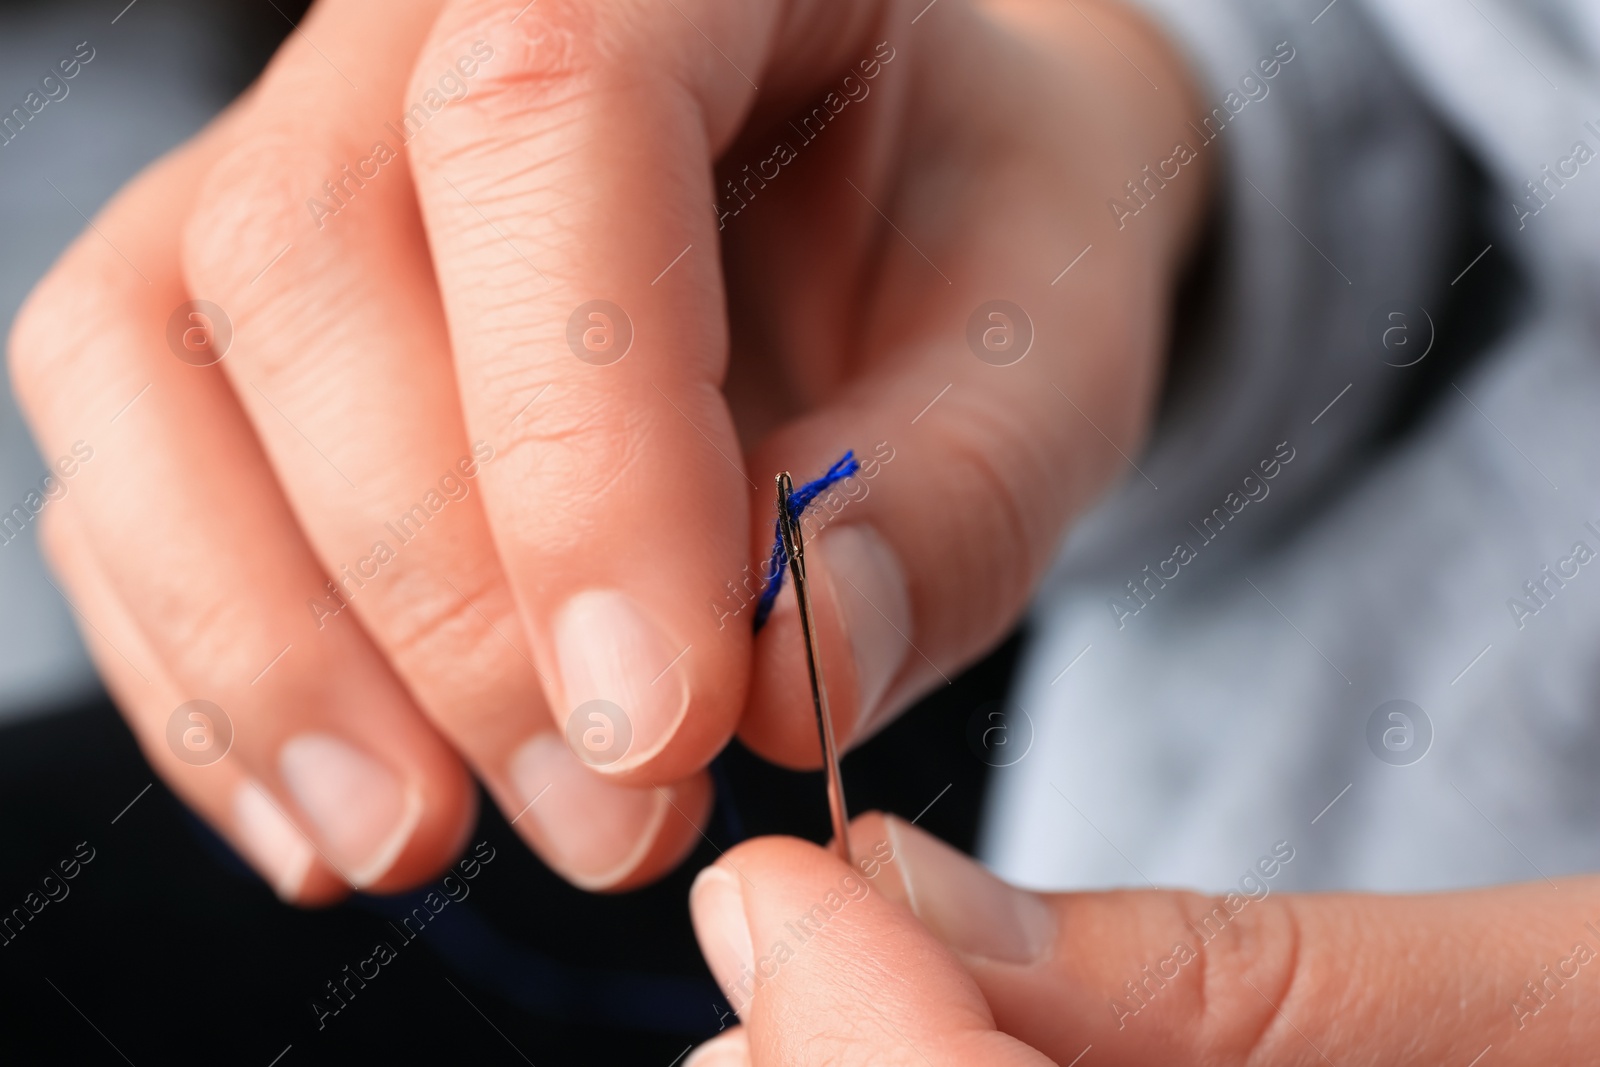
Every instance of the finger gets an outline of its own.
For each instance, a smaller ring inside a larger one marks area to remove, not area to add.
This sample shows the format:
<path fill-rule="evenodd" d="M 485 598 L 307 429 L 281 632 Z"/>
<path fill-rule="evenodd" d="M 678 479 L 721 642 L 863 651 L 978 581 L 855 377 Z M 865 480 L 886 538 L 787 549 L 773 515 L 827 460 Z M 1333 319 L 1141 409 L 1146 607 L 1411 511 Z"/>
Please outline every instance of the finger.
<path fill-rule="evenodd" d="M 424 880 L 451 859 L 473 823 L 476 796 L 459 762 L 425 720 L 360 628 L 348 623 L 318 630 L 304 607 L 305 590 L 319 588 L 323 577 L 223 379 L 215 369 L 187 365 L 166 348 L 168 318 L 188 297 L 178 273 L 178 222 L 217 144 L 209 137 L 157 164 L 114 200 L 29 299 L 12 334 L 12 370 L 19 397 L 46 454 L 62 454 L 80 439 L 96 449 L 74 480 L 75 516 L 84 539 L 99 549 L 106 582 L 135 615 L 156 657 L 188 699 L 203 697 L 224 709 L 236 731 L 229 757 L 262 785 L 279 810 L 318 843 L 320 855 L 353 885 L 387 891 Z"/>
<path fill-rule="evenodd" d="M 1217 896 L 1155 890 L 1041 895 L 1011 887 L 944 843 L 897 819 L 872 813 L 853 823 L 853 841 L 887 839 L 895 853 L 876 884 L 886 897 L 899 900 L 960 957 L 983 991 L 1000 1028 L 1065 1063 L 1091 1044 L 1098 1064 L 1392 1063 L 1401 1047 L 1409 1061 L 1468 1063 L 1492 1044 L 1501 1063 L 1560 1062 L 1600 1037 L 1600 993 L 1573 978 L 1595 955 L 1600 936 L 1589 930 L 1600 878 L 1564 880 L 1560 894 L 1548 883 L 1431 895 L 1275 894 L 1271 884 L 1296 854 L 1289 842 L 1277 842 L 1244 869 L 1236 891 Z"/>
<path fill-rule="evenodd" d="M 699 841 L 698 828 L 672 809 L 703 811 L 706 782 L 685 781 L 666 790 L 624 788 L 581 773 L 554 731 L 519 618 L 483 512 L 478 481 L 497 456 L 498 434 L 469 440 L 462 418 L 432 267 L 411 184 L 406 142 L 455 119 L 447 100 L 469 96 L 496 61 L 492 43 L 476 41 L 430 74 L 431 88 L 408 107 L 404 95 L 413 60 L 440 4 L 343 1 L 321 4 L 262 79 L 248 129 L 212 169 L 186 228 L 185 267 L 190 288 L 227 308 L 235 337 L 222 364 L 307 537 L 333 584 L 302 589 L 303 610 L 321 632 L 348 612 L 360 621 L 434 724 L 471 765 L 515 828 L 559 873 L 588 888 L 620 888 L 659 876 Z"/>
<path fill-rule="evenodd" d="M 1057 552 L 1066 525 L 1119 477 L 1141 479 L 1133 465 L 1160 377 L 1166 302 L 1182 244 L 1181 206 L 1203 186 L 1197 181 L 1171 193 L 1175 221 L 1126 236 L 1103 219 L 1103 192 L 1132 158 L 1146 159 L 1187 112 L 1180 73 L 1149 122 L 1130 123 L 1111 151 L 1055 151 L 1037 139 L 1038 128 L 1094 130 L 1102 121 L 1084 84 L 1121 85 L 1140 76 L 1096 37 L 1092 47 L 1065 45 L 1047 62 L 984 13 L 957 6 L 928 27 L 920 43 L 958 66 L 910 89 L 935 114 L 1004 116 L 984 125 L 986 147 L 963 175 L 960 197 L 929 188 L 929 171 L 867 173 L 856 191 L 835 180 L 815 195 L 751 217 L 730 254 L 746 286 L 785 293 L 823 270 L 803 233 L 814 217 L 857 219 L 846 231 L 883 244 L 871 287 L 895 297 L 860 322 L 857 278 L 804 302 L 778 303 L 764 330 L 818 398 L 817 408 L 775 430 L 752 452 L 751 469 L 820 474 L 848 447 L 856 450 L 864 469 L 818 502 L 806 519 L 808 561 L 836 731 L 843 741 L 865 738 L 928 687 L 945 683 L 1004 637 Z M 816 731 L 807 728 L 805 663 L 792 596 L 785 594 L 757 640 L 752 690 L 740 737 L 763 755 L 788 765 L 816 765 Z M 1118 35 L 1146 69 L 1178 66 L 1153 32 L 1136 24 Z M 917 76 L 909 60 L 896 59 L 883 70 L 879 89 Z M 772 496 L 764 487 L 749 497 L 760 528 L 771 523 Z M 951 102 L 946 87 L 969 82 L 987 87 L 976 101 Z M 1081 266 L 1067 274 L 1058 266 L 1088 248 Z M 750 548 L 760 558 L 770 534 L 759 529 Z M 972 71 L 1007 70 L 1007 78 L 961 77 Z M 807 196 L 803 181 L 772 194 Z M 806 158 L 796 178 L 829 161 Z M 918 207 L 932 197 L 942 206 L 936 214 Z"/>
<path fill-rule="evenodd" d="M 145 755 L 173 790 L 223 834 L 283 901 L 309 906 L 331 903 L 348 894 L 347 884 L 317 853 L 316 847 L 272 803 L 262 784 L 226 758 L 226 750 L 215 760 L 205 751 L 184 760 L 169 740 L 169 722 L 187 698 L 159 662 L 133 617 L 105 579 L 91 548 L 74 527 L 71 498 L 63 500 L 41 518 L 40 543 L 49 563 L 68 588 L 64 590 L 93 661 L 118 704 L 131 711 L 128 720 Z M 206 745 L 226 743 L 214 735 L 202 739 Z"/>
<path fill-rule="evenodd" d="M 511 777 L 533 798 L 521 812 L 510 813 L 514 827 L 535 811 L 539 813 L 538 825 L 523 834 L 556 869 L 576 885 L 587 890 L 618 892 L 637 888 L 676 868 L 702 839 L 701 829 L 709 818 L 715 797 L 708 773 L 700 772 L 667 786 L 630 787 L 606 781 L 572 751 L 566 738 L 548 729 L 523 745 L 510 762 Z"/>
<path fill-rule="evenodd" d="M 1079 894 L 1052 899 L 1007 885 L 966 856 L 898 818 L 870 812 L 852 821 L 851 842 L 887 841 L 890 855 L 876 886 L 885 897 L 903 905 L 962 960 L 995 1011 L 996 1025 L 1061 1062 L 1069 1062 L 1091 1044 L 1115 1063 L 1187 1062 L 1205 1001 L 1199 967 L 1188 967 L 1182 982 L 1163 992 L 1164 1006 L 1183 1006 L 1184 1025 L 1174 1025 L 1173 1017 L 1149 1017 L 1153 1025 L 1118 1030 L 1106 1007 L 1129 992 L 1120 982 L 1144 980 L 1145 950 L 1159 944 L 1164 954 L 1171 947 L 1165 934 L 1176 931 L 1186 903 L 1185 894 L 1141 893 Z M 1239 1030 L 1263 1020 L 1253 1009 L 1237 1022 Z"/>
<path fill-rule="evenodd" d="M 753 1067 L 747 1037 L 743 1028 L 734 1028 L 698 1046 L 685 1062 L 684 1067 Z"/>
<path fill-rule="evenodd" d="M 805 62 L 829 63 L 875 14 L 874 5 L 827 10 L 703 0 L 675 6 L 459 0 L 447 6 L 424 53 L 414 92 L 431 66 L 475 39 L 498 40 L 496 65 L 454 118 L 413 143 L 412 156 L 430 242 L 436 254 L 470 437 L 501 433 L 506 443 L 483 478 L 487 511 L 560 729 L 593 700 L 619 709 L 631 736 L 626 756 L 599 769 L 626 780 L 673 780 L 703 765 L 730 735 L 745 693 L 749 635 L 720 625 L 704 605 L 745 563 L 748 477 L 720 390 L 727 348 L 710 169 L 753 97 L 740 69 L 761 75 L 766 56 L 780 54 L 779 29 L 791 31 Z"/>
<path fill-rule="evenodd" d="M 1279 997 L 1293 949 L 1292 930 L 1276 907 L 1252 913 L 1248 939 L 1237 938 L 1244 926 L 1230 924 L 1232 935 L 1162 975 L 1146 970 L 1170 959 L 1177 941 L 1195 941 L 1187 923 L 1205 914 L 1205 899 L 1197 894 L 1157 891 L 1040 895 L 1007 885 L 963 854 L 900 819 L 871 812 L 852 823 L 852 841 L 887 840 L 892 854 L 878 885 L 885 897 L 899 901 L 962 960 L 995 1010 L 997 1026 L 1064 1063 L 1092 1045 L 1098 1062 L 1123 1064 L 1211 1062 L 1245 1063 L 1251 1040 L 1271 1023 L 1272 1005 L 1239 997 L 1251 980 L 1269 997 Z M 1130 1017 L 1115 1010 L 1136 998 L 1154 1008 L 1129 1025 Z M 1237 950 L 1246 939 L 1253 948 L 1253 960 Z M 1232 975 L 1227 982 L 1218 982 L 1219 967 Z"/>
<path fill-rule="evenodd" d="M 923 1063 L 1046 1065 L 1044 1056 L 996 1030 L 989 1006 L 959 962 L 905 910 L 873 889 L 889 847 L 882 841 L 862 849 L 858 871 L 844 865 L 830 853 L 793 839 L 765 838 L 742 845 L 698 876 L 691 892 L 691 911 L 698 939 L 714 974 L 744 1023 L 753 1065 Z"/>

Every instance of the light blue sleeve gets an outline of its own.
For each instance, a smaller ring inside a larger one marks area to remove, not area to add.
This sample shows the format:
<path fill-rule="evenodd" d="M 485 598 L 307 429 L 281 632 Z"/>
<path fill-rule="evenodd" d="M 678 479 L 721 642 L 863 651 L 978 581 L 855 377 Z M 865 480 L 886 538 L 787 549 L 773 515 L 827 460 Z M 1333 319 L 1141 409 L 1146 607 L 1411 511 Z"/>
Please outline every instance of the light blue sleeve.
<path fill-rule="evenodd" d="M 1367 14 L 1354 0 L 1341 0 L 1320 14 L 1297 0 L 1138 0 L 1189 59 L 1207 116 L 1188 133 L 1193 150 L 1209 156 L 1217 180 L 1210 233 L 1198 252 L 1182 303 L 1167 385 L 1153 438 L 1119 489 L 1073 532 L 1055 577 L 1077 585 L 1170 549 L 1172 528 L 1205 512 L 1282 441 L 1297 451 L 1296 470 L 1273 488 L 1287 503 L 1222 551 L 1243 553 L 1282 535 L 1329 482 L 1344 476 L 1394 418 L 1410 387 L 1369 335 L 1373 318 L 1396 306 L 1440 308 L 1458 264 L 1457 231 L 1473 195 L 1473 175 L 1454 138 Z"/>

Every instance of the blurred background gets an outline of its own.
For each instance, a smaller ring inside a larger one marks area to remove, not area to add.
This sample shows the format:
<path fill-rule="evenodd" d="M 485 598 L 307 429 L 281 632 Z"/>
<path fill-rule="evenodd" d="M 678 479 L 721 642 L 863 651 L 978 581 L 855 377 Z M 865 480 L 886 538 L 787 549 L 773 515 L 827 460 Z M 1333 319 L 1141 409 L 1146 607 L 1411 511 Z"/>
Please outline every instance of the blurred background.
<path fill-rule="evenodd" d="M 358 898 L 317 913 L 286 908 L 153 774 L 97 682 L 77 636 L 72 610 L 41 563 L 33 523 L 16 518 L 0 537 L 0 972 L 7 1019 L 0 1031 L 0 1062 L 85 1064 L 220 1063 L 295 1065 L 395 1061 L 670 1064 L 721 1026 L 727 1010 L 695 947 L 687 916 L 687 887 L 698 869 L 743 836 L 776 831 L 825 838 L 828 814 L 820 777 L 779 771 L 732 749 L 718 767 L 723 794 L 703 845 L 678 874 L 660 885 L 619 897 L 589 897 L 555 878 L 525 849 L 486 799 L 473 853 L 493 857 L 422 935 L 407 943 L 394 930 L 422 897 Z M 31 287 L 108 198 L 142 167 L 195 132 L 250 82 L 308 5 L 288 0 L 220 4 L 191 0 L 0 0 L 0 114 L 9 114 L 63 56 L 93 54 L 60 99 L 50 101 L 0 148 L 0 324 L 6 328 Z M 970 850 L 987 766 L 967 741 L 968 724 L 1003 698 L 1018 643 L 1014 641 L 846 762 L 854 807 L 893 810 Z M 0 388 L 0 501 L 8 513 L 38 488 L 46 471 L 6 385 Z M 363 987 L 348 976 L 382 939 L 398 947 L 398 957 Z M 75 856 L 82 866 L 58 900 L 41 894 L 41 879 Z M 334 1008 L 329 982 L 338 983 L 346 1007 L 319 1022 L 312 1001 Z"/>

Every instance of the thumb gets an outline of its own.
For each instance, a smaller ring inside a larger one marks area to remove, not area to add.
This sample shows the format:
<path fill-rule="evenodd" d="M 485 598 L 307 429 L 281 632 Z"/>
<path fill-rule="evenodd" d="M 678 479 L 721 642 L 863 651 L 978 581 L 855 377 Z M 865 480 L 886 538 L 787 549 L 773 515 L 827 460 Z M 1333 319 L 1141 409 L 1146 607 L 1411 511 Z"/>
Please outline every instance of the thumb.
<path fill-rule="evenodd" d="M 872 812 L 854 821 L 852 840 L 886 840 L 893 855 L 876 882 L 883 897 L 899 901 L 961 959 L 994 1010 L 998 1026 L 1063 1063 L 1073 1063 L 1092 1046 L 1094 1063 L 1121 1065 L 1254 1062 L 1250 1054 L 1268 1036 L 1294 969 L 1297 941 L 1294 923 L 1276 898 L 1256 903 L 1234 893 L 1223 901 L 1188 892 L 1157 890 L 1040 894 L 1009 885 L 959 851 L 900 819 Z M 1271 1046 L 1276 1054 L 1263 1059 L 1274 1063 L 1320 1063 L 1314 1049 Z M 1206 943 L 1195 930 L 1212 931 L 1216 935 Z M 1223 908 L 1218 919 L 1208 910 L 1214 905 Z"/>
<path fill-rule="evenodd" d="M 1242 869 L 1236 890 L 1217 896 L 1158 890 L 1036 894 L 1008 885 L 956 850 L 898 819 L 872 813 L 856 820 L 853 841 L 886 841 L 892 854 L 874 883 L 875 897 L 897 899 L 959 957 L 991 1007 L 999 1028 L 1067 1065 L 1091 1048 L 1095 1065 L 1187 1064 L 1470 1063 L 1493 1047 L 1496 1064 L 1578 1062 L 1600 1037 L 1600 991 L 1576 978 L 1595 954 L 1593 916 L 1600 878 L 1565 877 L 1559 894 L 1546 882 L 1416 895 L 1274 893 L 1271 885 L 1296 853 L 1286 840 Z"/>
<path fill-rule="evenodd" d="M 1207 899 L 1195 893 L 1160 891 L 1040 894 L 1007 884 L 961 852 L 899 818 L 870 812 L 852 823 L 852 841 L 886 840 L 891 854 L 874 886 L 882 897 L 899 902 L 962 960 L 995 1012 L 997 1026 L 1063 1063 L 1073 1063 L 1091 1046 L 1096 1064 L 1244 1062 L 1250 1035 L 1262 1033 L 1272 1009 L 1258 999 L 1253 1004 L 1232 994 L 1250 989 L 1222 972 L 1248 978 L 1275 1001 L 1284 987 L 1273 960 L 1292 958 L 1294 937 L 1257 906 L 1228 932 L 1234 935 L 1249 927 L 1252 952 L 1238 951 L 1240 939 L 1232 935 L 1185 957 L 1184 964 L 1154 975 L 1178 940 L 1196 941 L 1187 924 L 1206 913 Z M 1215 1059 L 1196 1056 L 1206 1046 Z"/>
<path fill-rule="evenodd" d="M 1197 182 L 1162 203 L 1175 209 L 1168 221 L 1127 240 L 1104 215 L 1092 190 L 1122 163 L 1157 151 L 1187 106 L 1180 94 L 1116 123 L 1114 136 L 1086 117 L 1083 96 L 1016 58 L 1014 42 L 984 15 L 960 21 L 947 14 L 939 32 L 961 36 L 950 55 L 984 56 L 982 69 L 1011 68 L 1017 76 L 982 101 L 983 115 L 1023 115 L 1038 98 L 1050 99 L 1049 130 L 1071 130 L 1096 140 L 1056 153 L 1039 127 L 1014 129 L 1026 167 L 975 165 L 959 182 L 926 163 L 919 146 L 906 150 L 917 166 L 865 177 L 854 192 L 838 180 L 840 204 L 859 215 L 864 232 L 881 227 L 881 278 L 849 288 L 844 326 L 831 322 L 812 299 L 794 301 L 770 330 L 791 341 L 793 374 L 810 385 L 802 414 L 773 428 L 751 454 L 750 470 L 812 477 L 852 447 L 861 471 L 822 497 L 803 520 L 821 660 L 826 661 L 835 733 L 845 744 L 869 736 L 925 689 L 946 682 L 1006 635 L 1053 558 L 1067 526 L 1120 477 L 1136 477 L 1134 459 L 1157 401 L 1171 293 L 1185 239 L 1200 208 Z M 786 765 L 816 765 L 817 748 L 806 701 L 809 689 L 794 597 L 784 592 L 759 636 L 740 738 L 763 756 Z M 1127 76 L 1100 40 L 1075 33 L 1061 42 L 1070 65 L 1115 79 Z M 753 490 L 753 550 L 761 555 L 772 540 L 773 494 L 768 480 Z M 1140 63 L 1176 64 L 1161 39 L 1131 16 L 1125 32 L 1139 40 Z M 1089 252 L 1094 255 L 1067 280 L 1040 262 Z M 898 224 L 935 234 L 913 245 Z M 919 205 L 937 203 L 937 220 L 918 216 Z M 940 118 L 959 126 L 965 111 Z"/>
<path fill-rule="evenodd" d="M 699 874 L 689 899 L 696 933 L 712 971 L 746 1026 L 741 1034 L 722 1036 L 698 1053 L 695 1063 L 848 1067 L 889 1062 L 917 1062 L 935 1066 L 980 1063 L 1009 1067 L 1042 1067 L 1050 1062 L 1040 1053 L 997 1031 L 987 1002 L 959 960 L 907 911 L 876 889 L 893 849 L 882 837 L 862 849 L 855 870 L 813 845 L 787 838 L 765 838 L 745 843 Z"/>

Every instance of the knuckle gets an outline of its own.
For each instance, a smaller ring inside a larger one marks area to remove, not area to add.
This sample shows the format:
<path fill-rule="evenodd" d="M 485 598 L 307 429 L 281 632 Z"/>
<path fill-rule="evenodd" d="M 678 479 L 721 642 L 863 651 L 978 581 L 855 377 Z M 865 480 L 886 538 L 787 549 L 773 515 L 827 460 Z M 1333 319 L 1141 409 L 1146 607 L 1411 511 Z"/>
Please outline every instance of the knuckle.
<path fill-rule="evenodd" d="M 1290 1003 L 1299 969 L 1300 930 L 1293 906 L 1281 900 L 1253 902 L 1249 900 L 1236 912 L 1227 906 L 1237 893 L 1224 897 L 1194 898 L 1199 905 L 1189 919 L 1190 928 L 1210 935 L 1200 951 L 1205 964 L 1199 975 L 1201 1008 L 1198 1024 L 1197 1045 L 1208 1054 L 1204 1062 L 1227 1062 L 1243 1064 L 1283 1062 L 1286 1043 L 1301 1040 L 1284 1020 L 1295 1012 Z"/>
<path fill-rule="evenodd" d="M 499 572 L 479 577 L 476 583 L 458 579 L 446 584 L 419 570 L 416 574 L 402 572 L 391 594 L 397 604 L 384 606 L 377 623 L 395 661 L 431 677 L 435 666 L 442 666 L 444 674 L 462 679 L 498 676 L 519 652 L 500 637 L 521 631 L 510 589 Z"/>
<path fill-rule="evenodd" d="M 183 271 L 192 295 L 221 305 L 238 332 L 273 342 L 241 346 L 235 362 L 246 361 L 266 384 L 296 374 L 308 364 L 325 365 L 329 358 L 357 358 L 362 349 L 356 321 L 348 314 L 364 276 L 348 268 L 350 234 L 319 231 L 319 208 L 326 212 L 331 180 L 356 181 L 336 160 L 360 160 L 362 155 L 313 136 L 305 137 L 286 129 L 263 129 L 245 138 L 214 164 L 183 227 L 182 244 Z"/>
<path fill-rule="evenodd" d="M 96 379 L 79 377 L 94 339 L 116 324 L 111 309 L 121 302 L 106 298 L 124 288 L 124 280 L 80 238 L 28 297 L 14 319 L 8 341 L 8 364 L 14 393 L 23 409 L 38 413 L 56 383 Z"/>
<path fill-rule="evenodd" d="M 640 464 L 662 445 L 661 413 L 649 410 L 649 406 L 620 402 L 615 393 L 569 380 L 551 386 L 549 395 L 539 401 L 537 416 L 531 411 L 508 429 L 499 450 L 509 460 L 505 465 L 527 473 L 541 488 L 540 528 L 536 533 L 541 544 L 551 545 L 550 538 L 578 543 L 591 532 L 592 515 L 603 513 L 605 503 L 615 492 L 627 493 Z M 521 395 L 532 395 L 534 388 L 518 390 Z"/>
<path fill-rule="evenodd" d="M 510 587 L 493 561 L 470 576 L 458 574 L 441 582 L 443 571 L 424 564 L 400 570 L 378 600 L 356 599 L 351 601 L 395 670 L 414 692 L 421 707 L 448 735 L 458 740 L 470 739 L 475 731 L 507 715 L 507 689 L 517 693 L 514 715 L 526 711 L 526 694 L 539 688 Z"/>
<path fill-rule="evenodd" d="M 522 10 L 524 4 L 510 0 L 461 0 L 443 16 L 411 77 L 403 120 L 408 138 L 428 126 L 428 133 L 411 143 L 420 167 L 507 148 L 506 123 L 546 114 L 592 90 L 604 72 L 619 68 L 642 16 L 637 3 L 592 4 L 576 0 L 546 0 Z M 446 107 L 455 112 L 449 122 L 433 122 Z"/>
<path fill-rule="evenodd" d="M 181 244 L 184 273 L 193 293 L 227 304 L 243 299 L 260 267 L 294 238 L 295 211 L 306 212 L 301 203 L 310 187 L 304 176 L 306 154 L 281 133 L 267 130 L 246 136 L 214 163 L 196 195 L 194 206 L 184 224 Z"/>
<path fill-rule="evenodd" d="M 282 634 L 272 630 L 266 614 L 244 597 L 237 597 L 221 589 L 201 589 L 179 580 L 189 568 L 181 566 L 160 572 L 168 579 L 144 590 L 136 609 L 145 633 L 161 634 L 161 645 L 168 650 L 173 675 L 214 691 L 225 691 L 240 678 L 252 679 L 281 644 L 273 645 Z"/>
<path fill-rule="evenodd" d="M 62 267 L 58 265 L 31 293 L 15 317 L 8 340 L 8 365 L 14 393 L 24 408 L 31 407 L 31 401 L 48 380 L 63 348 L 68 347 L 62 334 L 62 324 L 69 330 L 76 319 L 64 313 L 68 289 L 61 281 Z"/>

